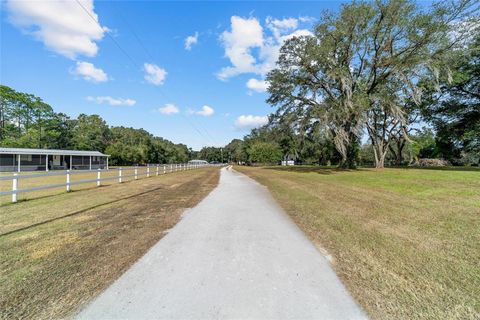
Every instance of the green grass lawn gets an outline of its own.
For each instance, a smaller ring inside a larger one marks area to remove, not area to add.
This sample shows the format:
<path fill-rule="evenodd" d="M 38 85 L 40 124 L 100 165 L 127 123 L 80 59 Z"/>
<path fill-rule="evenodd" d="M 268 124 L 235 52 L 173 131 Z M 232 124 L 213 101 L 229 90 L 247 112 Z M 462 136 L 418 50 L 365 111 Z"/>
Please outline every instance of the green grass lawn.
<path fill-rule="evenodd" d="M 357 300 L 373 319 L 480 319 L 480 171 L 409 169 L 363 169 L 348 171 L 309 167 L 273 167 L 257 168 L 236 166 L 236 170 L 243 172 L 268 187 L 272 194 L 323 253 L 333 256 L 333 265 L 338 274 Z"/>

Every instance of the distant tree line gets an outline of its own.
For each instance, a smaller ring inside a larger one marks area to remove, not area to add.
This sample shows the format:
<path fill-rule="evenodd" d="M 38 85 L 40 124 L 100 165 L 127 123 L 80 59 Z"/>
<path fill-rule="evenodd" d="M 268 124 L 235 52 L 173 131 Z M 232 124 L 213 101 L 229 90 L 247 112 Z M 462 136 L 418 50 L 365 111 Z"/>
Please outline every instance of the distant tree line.
<path fill-rule="evenodd" d="M 237 161 L 275 163 L 283 159 L 292 159 L 302 163 L 337 164 L 342 167 L 354 168 L 357 164 L 371 164 L 381 169 L 387 164 L 398 165 L 418 163 L 419 158 L 441 158 L 457 165 L 480 165 L 480 21 L 478 15 L 479 1 L 465 0 L 437 3 L 428 8 L 421 8 L 412 0 L 388 0 L 384 1 L 357 1 L 343 5 L 338 13 L 327 12 L 322 15 L 311 36 L 293 37 L 282 46 L 276 68 L 267 75 L 269 96 L 267 102 L 276 108 L 265 127 L 255 129 L 241 141 L 232 141 L 226 148 L 234 148 L 229 154 L 230 159 Z"/>
<path fill-rule="evenodd" d="M 123 127 L 110 127 L 99 115 L 92 115 L 80 114 L 75 120 L 62 113 L 56 113 L 51 106 L 32 94 L 18 92 L 8 86 L 0 85 L 0 147 L 9 147 L 40 148 L 82 150 L 95 150 L 111 155 L 111 164 L 116 165 L 122 165 L 156 163 L 176 163 L 188 161 L 194 155 L 193 151 L 183 144 L 177 144 L 159 137 L 154 136 L 143 129 L 138 129 Z"/>

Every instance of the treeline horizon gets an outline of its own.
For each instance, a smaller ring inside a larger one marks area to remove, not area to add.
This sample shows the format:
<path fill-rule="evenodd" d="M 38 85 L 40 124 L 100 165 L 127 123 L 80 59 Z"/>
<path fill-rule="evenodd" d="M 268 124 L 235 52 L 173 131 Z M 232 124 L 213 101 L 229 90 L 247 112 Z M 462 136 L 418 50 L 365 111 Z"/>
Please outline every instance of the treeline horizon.
<path fill-rule="evenodd" d="M 0 147 L 85 150 L 98 151 L 111 155 L 110 161 L 111 165 L 124 165 L 154 163 L 183 163 L 195 158 L 199 154 L 184 144 L 172 142 L 161 137 L 157 137 L 145 130 L 121 126 L 110 126 L 98 115 L 89 115 L 82 113 L 77 118 L 72 118 L 65 114 L 55 112 L 52 106 L 46 103 L 39 97 L 32 94 L 19 92 L 5 85 L 0 85 Z"/>

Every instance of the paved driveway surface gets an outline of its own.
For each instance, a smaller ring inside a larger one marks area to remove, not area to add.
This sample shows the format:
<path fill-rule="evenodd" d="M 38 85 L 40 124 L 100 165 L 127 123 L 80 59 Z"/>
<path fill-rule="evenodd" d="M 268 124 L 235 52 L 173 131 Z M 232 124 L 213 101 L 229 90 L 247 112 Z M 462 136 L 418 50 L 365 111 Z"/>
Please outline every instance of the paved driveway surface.
<path fill-rule="evenodd" d="M 362 319 L 367 318 L 339 280 L 327 261 L 274 201 L 266 189 L 251 179 L 230 169 L 222 169 L 219 186 L 194 208 L 189 210 L 178 224 L 112 285 L 81 312 L 77 317 L 83 319 L 281 319 Z"/>

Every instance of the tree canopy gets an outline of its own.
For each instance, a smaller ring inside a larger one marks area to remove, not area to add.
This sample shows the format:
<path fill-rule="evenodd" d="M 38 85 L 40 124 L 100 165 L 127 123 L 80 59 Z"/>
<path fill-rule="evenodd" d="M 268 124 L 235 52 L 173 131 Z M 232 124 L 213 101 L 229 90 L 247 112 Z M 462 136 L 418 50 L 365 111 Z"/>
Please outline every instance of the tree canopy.
<path fill-rule="evenodd" d="M 341 166 L 354 167 L 360 138 L 365 129 L 373 147 L 377 167 L 383 167 L 386 155 L 395 135 L 402 134 L 408 122 L 408 102 L 421 103 L 421 91 L 417 82 L 421 76 L 437 80 L 442 71 L 450 72 L 446 59 L 451 51 L 463 45 L 465 38 L 479 27 L 474 23 L 457 24 L 457 20 L 469 22 L 473 1 L 466 0 L 444 5 L 436 4 L 429 9 L 420 9 L 415 2 L 409 0 L 361 1 L 343 5 L 339 13 L 325 13 L 315 28 L 313 36 L 295 37 L 282 46 L 277 68 L 268 74 L 270 96 L 267 101 L 278 108 L 275 117 L 288 118 L 293 130 L 305 132 L 311 131 L 313 125 L 320 123 L 332 137 L 337 150 L 342 156 Z"/>
<path fill-rule="evenodd" d="M 54 112 L 53 108 L 40 98 L 33 95 L 16 91 L 9 87 L 0 85 L 0 146 L 8 147 L 42 148 L 59 149 L 94 150 L 111 154 L 111 164 L 116 165 L 143 164 L 148 163 L 176 163 L 189 161 L 193 151 L 183 144 L 177 144 L 159 137 L 154 136 L 143 129 L 138 129 L 122 127 L 110 127 L 99 115 L 92 115 L 80 114 L 77 118 L 73 119 L 64 114 Z"/>

